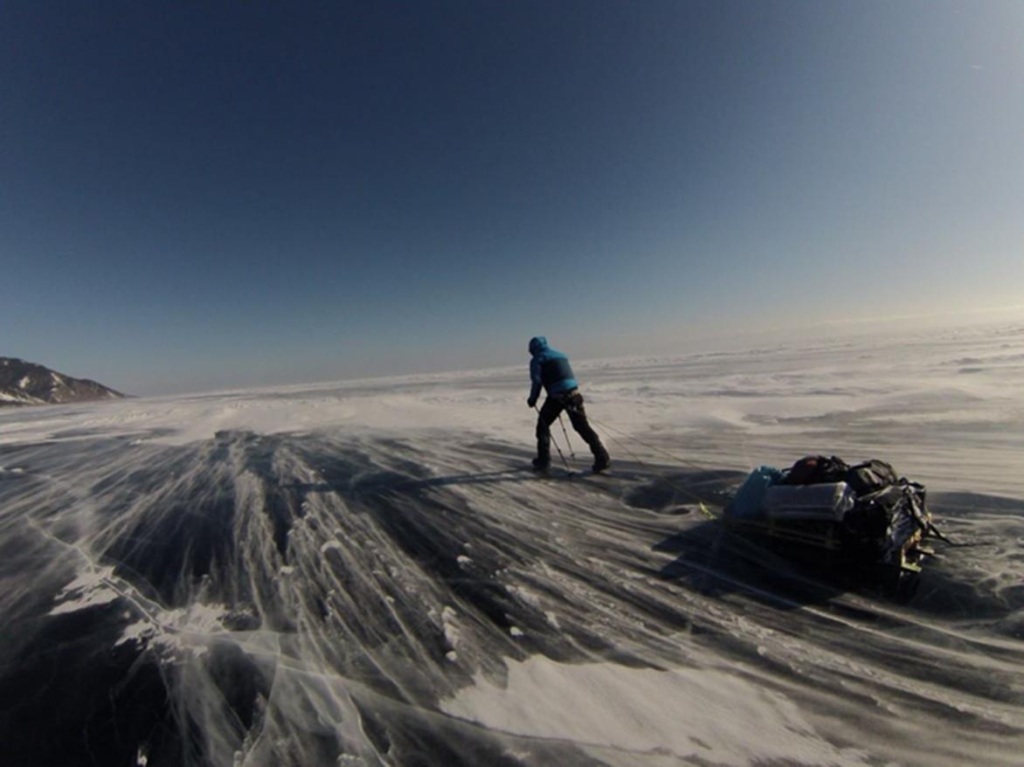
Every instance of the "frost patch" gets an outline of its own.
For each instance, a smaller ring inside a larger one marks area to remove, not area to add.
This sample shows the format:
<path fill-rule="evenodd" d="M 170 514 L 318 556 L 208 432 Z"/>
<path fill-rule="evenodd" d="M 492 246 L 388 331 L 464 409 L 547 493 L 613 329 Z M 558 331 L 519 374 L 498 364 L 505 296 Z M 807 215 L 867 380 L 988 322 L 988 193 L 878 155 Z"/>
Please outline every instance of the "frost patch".
<path fill-rule="evenodd" d="M 120 595 L 109 583 L 114 577 L 114 568 L 110 566 L 96 569 L 81 574 L 63 588 L 56 598 L 56 606 L 51 609 L 50 615 L 66 614 L 90 607 L 108 604 L 116 600 Z"/>
<path fill-rule="evenodd" d="M 196 604 L 189 607 L 163 611 L 146 616 L 125 628 L 115 646 L 120 646 L 129 643 L 153 647 L 173 657 L 187 652 L 194 656 L 200 656 L 206 653 L 210 640 L 225 636 L 229 633 L 223 622 L 228 612 L 225 606 L 217 604 Z"/>
<path fill-rule="evenodd" d="M 509 593 L 515 596 L 521 601 L 534 607 L 540 608 L 542 603 L 540 596 L 534 592 L 522 586 L 518 586 L 510 585 L 505 588 Z"/>
<path fill-rule="evenodd" d="M 147 620 L 140 620 L 130 625 L 125 628 L 120 639 L 115 643 L 115 647 L 131 643 L 139 645 L 144 645 L 156 634 L 156 630 L 153 624 Z"/>
<path fill-rule="evenodd" d="M 461 633 L 456 623 L 456 618 L 457 614 L 454 609 L 449 606 L 445 606 L 442 611 L 441 618 L 445 637 L 448 644 L 453 650 L 457 649 L 461 637 Z"/>

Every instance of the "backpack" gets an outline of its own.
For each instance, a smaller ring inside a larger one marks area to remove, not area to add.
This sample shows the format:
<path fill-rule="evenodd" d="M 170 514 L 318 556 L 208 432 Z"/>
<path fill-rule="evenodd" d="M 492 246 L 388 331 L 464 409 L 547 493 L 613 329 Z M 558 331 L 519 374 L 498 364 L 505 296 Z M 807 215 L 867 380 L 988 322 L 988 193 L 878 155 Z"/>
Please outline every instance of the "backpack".
<path fill-rule="evenodd" d="M 841 482 L 845 480 L 850 468 L 843 460 L 835 456 L 828 457 L 819 455 L 800 458 L 787 472 L 779 484 L 798 485 Z"/>
<path fill-rule="evenodd" d="M 844 478 L 858 497 L 876 492 L 899 483 L 899 477 L 891 465 L 885 462 L 875 459 L 871 459 L 849 468 Z"/>

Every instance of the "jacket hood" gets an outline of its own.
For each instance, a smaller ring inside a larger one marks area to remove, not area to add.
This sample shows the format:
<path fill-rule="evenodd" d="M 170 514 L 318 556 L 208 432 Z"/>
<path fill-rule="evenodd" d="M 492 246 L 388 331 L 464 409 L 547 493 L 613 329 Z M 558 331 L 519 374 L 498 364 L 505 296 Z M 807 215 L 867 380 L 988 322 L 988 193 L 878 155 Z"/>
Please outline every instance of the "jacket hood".
<path fill-rule="evenodd" d="M 540 336 L 536 336 L 529 341 L 529 350 L 532 355 L 536 355 L 548 349 L 548 343 L 546 337 Z"/>

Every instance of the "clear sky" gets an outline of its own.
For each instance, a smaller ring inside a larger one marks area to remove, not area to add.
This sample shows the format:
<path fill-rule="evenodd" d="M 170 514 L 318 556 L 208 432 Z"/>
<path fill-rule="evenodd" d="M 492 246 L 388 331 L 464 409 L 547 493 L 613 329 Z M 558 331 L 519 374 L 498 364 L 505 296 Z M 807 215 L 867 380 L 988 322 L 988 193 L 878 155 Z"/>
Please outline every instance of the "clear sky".
<path fill-rule="evenodd" d="M 58 2 L 15 0 L 0 3 L 0 355 L 21 357 L 139 395 L 525 363 L 528 338 L 542 333 L 575 358 L 682 351 L 710 333 L 871 317 L 968 311 L 1024 303 L 1024 1 L 772 1 L 468 0 L 461 2 Z"/>

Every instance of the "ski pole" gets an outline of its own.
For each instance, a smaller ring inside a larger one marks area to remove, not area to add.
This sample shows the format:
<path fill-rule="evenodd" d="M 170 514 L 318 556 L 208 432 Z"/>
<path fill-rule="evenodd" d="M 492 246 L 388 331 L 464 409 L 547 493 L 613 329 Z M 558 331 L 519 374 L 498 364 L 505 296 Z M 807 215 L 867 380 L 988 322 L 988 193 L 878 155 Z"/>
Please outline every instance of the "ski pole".
<path fill-rule="evenodd" d="M 571 458 L 575 461 L 575 455 L 574 450 L 571 445 L 571 441 L 570 440 L 562 418 L 562 414 L 559 412 L 558 418 L 561 428 L 563 432 L 569 453 Z"/>
<path fill-rule="evenodd" d="M 569 464 L 557 443 L 549 427 L 548 428 L 549 438 L 554 445 L 566 470 L 571 472 Z M 534 408 L 538 413 L 538 417 L 540 417 L 540 411 L 535 403 Z"/>

